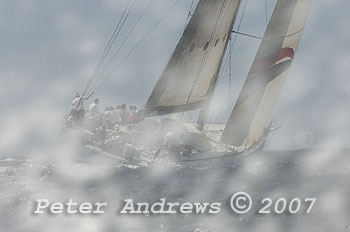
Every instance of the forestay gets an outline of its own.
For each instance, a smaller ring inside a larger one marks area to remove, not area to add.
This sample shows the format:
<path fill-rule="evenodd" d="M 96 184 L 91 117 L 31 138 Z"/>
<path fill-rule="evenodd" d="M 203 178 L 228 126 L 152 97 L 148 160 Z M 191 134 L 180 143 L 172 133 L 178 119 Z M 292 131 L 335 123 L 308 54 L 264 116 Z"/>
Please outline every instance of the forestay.
<path fill-rule="evenodd" d="M 221 142 L 227 144 L 235 146 L 247 146 L 257 143 L 264 134 L 264 130 L 273 108 L 276 102 L 297 48 L 303 32 L 306 21 L 311 5 L 311 0 L 279 0 L 276 4 L 274 11 L 266 31 L 264 37 L 240 94 L 221 138 Z"/>
<path fill-rule="evenodd" d="M 198 4 L 182 36 L 165 69 L 157 83 L 145 107 L 146 115 L 158 115 L 198 109 L 204 106 L 208 97 L 215 86 L 218 74 L 233 24 L 236 18 L 237 10 L 240 0 L 201 0 Z"/>

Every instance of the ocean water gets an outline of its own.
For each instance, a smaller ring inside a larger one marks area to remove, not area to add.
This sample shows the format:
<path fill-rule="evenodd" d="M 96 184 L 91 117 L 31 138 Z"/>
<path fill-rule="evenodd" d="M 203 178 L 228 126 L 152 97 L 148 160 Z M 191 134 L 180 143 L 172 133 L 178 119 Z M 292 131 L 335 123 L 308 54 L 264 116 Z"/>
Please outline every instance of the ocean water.
<path fill-rule="evenodd" d="M 165 166 L 131 167 L 108 164 L 98 164 L 83 162 L 71 162 L 64 165 L 56 160 L 39 160 L 27 157 L 1 158 L 0 163 L 0 231 L 85 231 L 197 231 L 349 231 L 350 205 L 350 150 L 295 150 L 293 151 L 266 151 L 243 156 L 234 156 L 230 162 L 221 163 L 209 163 L 205 166 L 169 167 Z M 119 213 L 125 205 L 125 199 L 132 199 L 133 203 L 141 202 L 151 204 L 160 202 L 163 197 L 165 202 L 191 203 L 221 203 L 220 212 L 215 214 L 205 213 L 193 213 L 183 214 L 179 212 L 172 214 L 145 213 L 139 214 L 125 214 Z M 37 199 L 46 199 L 51 203 L 58 202 L 65 203 L 70 200 L 79 203 L 88 202 L 92 203 L 101 202 L 107 203 L 103 214 L 53 214 L 45 209 L 44 214 L 34 214 Z M 233 193 L 244 192 L 250 195 L 253 203 L 250 211 L 244 214 L 235 213 L 231 208 L 230 201 Z M 277 213 L 274 207 L 279 198 L 285 198 L 288 206 L 292 199 L 297 198 L 301 199 L 301 209 L 295 214 L 288 212 Z M 266 198 L 271 198 L 272 204 L 268 208 L 271 212 L 267 214 L 258 213 L 266 204 L 261 201 Z M 308 205 L 304 202 L 306 198 L 315 198 L 316 201 L 310 212 L 306 213 Z"/>

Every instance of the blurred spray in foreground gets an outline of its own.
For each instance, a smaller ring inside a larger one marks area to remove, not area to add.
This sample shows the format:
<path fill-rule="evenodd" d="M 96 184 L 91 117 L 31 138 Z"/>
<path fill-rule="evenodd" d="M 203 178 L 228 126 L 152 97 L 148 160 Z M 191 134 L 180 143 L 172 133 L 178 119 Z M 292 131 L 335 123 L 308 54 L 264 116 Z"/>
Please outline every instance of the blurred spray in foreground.
<path fill-rule="evenodd" d="M 315 231 L 346 230 L 348 226 L 349 206 L 349 152 L 345 150 L 302 150 L 268 151 L 233 158 L 232 163 L 216 164 L 196 168 L 156 166 L 138 168 L 122 167 L 111 163 L 99 164 L 78 162 L 82 150 L 75 139 L 62 133 L 60 124 L 63 113 L 53 108 L 38 107 L 30 112 L 23 108 L 26 113 L 24 118 L 21 111 L 16 112 L 17 117 L 11 116 L 2 126 L 1 135 L 1 144 L 2 154 L 8 154 L 17 150 L 17 154 L 0 160 L 0 184 L 1 188 L 0 201 L 0 231 L 167 231 L 213 231 L 236 230 L 255 231 L 264 229 L 271 231 Z M 229 208 L 229 200 L 234 192 L 247 191 L 254 200 L 254 210 L 258 209 L 261 198 L 268 197 L 275 199 L 282 197 L 289 199 L 296 197 L 304 198 L 309 197 L 317 198 L 317 202 L 311 214 L 258 215 L 255 211 L 244 215 L 234 214 Z M 119 213 L 125 199 L 133 199 L 139 202 L 153 203 L 164 197 L 171 202 L 222 202 L 221 212 L 216 215 L 177 214 L 173 215 L 123 215 Z M 36 199 L 47 199 L 51 202 L 66 202 L 70 199 L 79 202 L 108 202 L 108 207 L 103 215 L 53 215 L 49 213 L 37 215 L 33 214 Z M 295 142 L 303 147 L 309 147 L 312 143 L 312 132 L 300 131 L 295 137 Z"/>
<path fill-rule="evenodd" d="M 2 72 L 1 83 L 0 150 L 0 231 L 85 231 L 265 231 L 349 231 L 348 219 L 350 214 L 349 195 L 350 160 L 348 150 L 334 149 L 348 146 L 348 119 L 349 114 L 348 99 L 348 47 L 347 20 L 335 20 L 340 9 L 348 10 L 343 1 L 338 7 L 332 2 L 324 0 L 315 5 L 314 17 L 310 17 L 309 28 L 303 39 L 305 45 L 301 50 L 288 79 L 275 113 L 283 127 L 272 139 L 269 147 L 273 149 L 289 145 L 307 150 L 267 151 L 246 156 L 236 156 L 231 164 L 193 168 L 148 167 L 132 169 L 111 164 L 99 165 L 76 162 L 81 154 L 80 147 L 73 138 L 61 135 L 63 114 L 62 102 L 69 102 L 74 89 L 91 73 L 95 60 L 102 48 L 95 48 L 93 44 L 104 44 L 104 33 L 94 39 L 97 33 L 90 34 L 83 30 L 92 31 L 85 25 L 94 23 L 100 27 L 107 23 L 101 21 L 105 8 L 91 21 L 91 13 L 82 18 L 76 13 L 82 11 L 79 4 L 70 12 L 59 8 L 60 2 L 53 6 L 48 5 L 45 17 L 51 16 L 50 20 L 42 20 L 42 15 L 30 4 L 19 4 L 23 11 L 12 14 L 27 28 L 36 25 L 32 35 L 18 33 L 27 30 L 10 31 L 18 26 L 18 21 L 8 23 L 10 30 L 3 33 L 11 41 L 15 38 L 32 39 L 24 49 L 16 43 L 6 43 L 10 49 L 4 60 L 10 71 Z M 144 102 L 164 66 L 174 42 L 162 34 L 151 38 L 149 42 L 130 64 L 118 73 L 122 78 L 120 89 L 111 84 L 105 94 L 109 101 L 117 99 L 142 99 L 137 101 Z M 249 192 L 256 203 L 264 197 L 274 198 L 315 197 L 317 201 L 312 214 L 282 215 L 260 215 L 253 213 L 241 216 L 233 214 L 228 207 L 230 196 L 237 191 Z M 170 201 L 190 202 L 219 201 L 223 203 L 222 212 L 218 215 L 122 215 L 118 213 L 124 199 L 130 198 L 143 202 L 155 202 L 164 196 Z M 97 216 L 83 215 L 33 215 L 34 201 L 40 198 L 62 202 L 73 199 L 79 202 L 108 202 L 109 206 L 105 214 Z M 229 106 L 222 99 L 227 99 L 226 92 L 224 97 L 213 104 L 217 116 Z M 177 23 L 178 15 L 174 13 L 161 31 L 166 31 Z M 339 22 L 338 26 L 327 29 L 334 30 L 325 37 L 323 28 L 329 21 Z M 238 94 L 244 78 L 235 78 L 233 94 Z M 141 68 L 136 72 L 134 67 L 153 67 L 156 63 L 160 64 L 146 75 Z M 62 13 L 69 18 L 55 28 L 50 21 L 57 23 L 56 17 L 62 18 Z M 106 2 L 117 5 L 110 11 L 111 20 L 115 18 L 120 3 Z M 80 38 L 91 37 L 93 42 L 76 40 L 67 42 L 67 38 Z M 42 41 L 37 36 L 39 30 L 42 35 L 56 34 L 55 39 L 45 37 Z M 252 23 L 253 29 L 246 26 L 243 30 L 255 34 L 256 23 Z M 245 77 L 245 71 L 233 66 L 238 73 L 236 77 Z M 234 63 L 239 67 L 243 61 L 249 69 L 250 64 L 247 60 Z M 142 75 L 145 84 L 136 85 Z M 155 49 L 151 60 L 149 53 L 150 48 Z M 256 49 L 251 49 L 251 54 L 255 55 Z M 145 96 L 135 95 L 141 91 Z M 260 9 L 256 6 L 253 15 Z M 40 16 L 33 19 L 31 14 Z M 111 31 L 108 26 L 106 36 Z M 55 52 L 46 48 L 55 48 Z M 311 124 L 311 129 L 304 124 Z M 333 149 L 316 149 L 320 147 Z M 9 19 L 13 19 L 8 15 L 4 14 Z"/>

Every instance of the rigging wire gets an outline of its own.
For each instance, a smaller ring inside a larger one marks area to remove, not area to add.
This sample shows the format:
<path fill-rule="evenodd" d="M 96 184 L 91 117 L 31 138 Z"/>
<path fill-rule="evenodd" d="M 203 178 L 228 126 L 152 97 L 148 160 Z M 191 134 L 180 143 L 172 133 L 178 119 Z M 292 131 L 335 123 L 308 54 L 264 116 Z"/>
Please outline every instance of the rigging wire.
<path fill-rule="evenodd" d="M 187 23 L 188 23 L 190 18 L 192 15 L 192 14 L 194 3 L 195 0 L 192 0 L 188 14 L 186 20 L 185 27 L 186 29 Z"/>
<path fill-rule="evenodd" d="M 194 5 L 194 1 L 196 0 L 192 0 L 190 8 L 188 13 L 187 16 L 184 27 L 182 31 L 183 32 L 185 31 L 186 27 L 187 27 L 191 16 L 192 16 L 192 12 L 194 8 L 193 9 Z M 176 41 L 177 41 L 177 44 L 181 38 L 182 34 L 181 32 L 180 34 Z"/>
<path fill-rule="evenodd" d="M 191 89 L 190 93 L 187 99 L 186 104 L 188 104 L 190 99 L 192 96 L 195 86 L 195 84 L 197 81 L 201 72 L 202 72 L 203 67 L 206 63 L 213 48 L 214 47 L 211 47 L 207 50 L 206 50 L 201 60 L 201 62 L 199 66 L 194 80 Z M 218 16 L 217 16 L 215 24 L 209 39 L 209 43 L 212 42 L 214 37 L 217 33 L 218 27 L 221 25 L 222 21 L 219 24 L 220 18 L 220 17 L 223 13 L 223 11 L 227 2 L 228 1 L 224 1 L 220 9 Z M 207 116 L 208 104 L 207 107 L 201 110 L 200 116 L 198 117 L 201 117 L 202 111 L 204 115 L 201 124 L 201 128 L 207 119 Z M 217 84 L 217 80 L 216 78 L 216 83 L 210 87 L 211 89 L 209 89 L 208 96 L 211 97 L 212 93 L 212 89 L 215 89 L 215 87 Z M 228 12 L 224 13 L 225 14 Z"/>
<path fill-rule="evenodd" d="M 186 101 L 186 104 L 188 104 L 190 99 L 192 96 L 194 90 L 195 84 L 196 83 L 203 68 L 209 56 L 212 49 L 212 47 L 209 47 L 209 49 L 205 50 L 205 52 L 201 60 L 201 62 L 198 68 L 195 78 L 191 87 L 191 90 L 189 95 Z M 212 41 L 217 31 L 215 30 L 217 30 L 220 18 L 224 9 L 224 8 L 226 1 L 224 1 L 220 9 L 218 16 L 217 16 L 215 24 L 209 39 L 209 43 Z"/>
<path fill-rule="evenodd" d="M 222 76 L 225 75 L 229 66 L 230 60 L 230 56 L 232 53 L 234 49 L 236 43 L 237 35 L 236 33 L 234 37 L 233 40 L 231 35 L 230 38 L 230 50 L 226 57 L 226 61 L 222 67 L 221 71 L 221 75 L 219 75 L 219 78 L 222 79 Z M 242 23 L 246 10 L 249 0 L 246 0 L 245 4 L 243 7 L 242 13 L 238 23 L 237 30 L 238 32 L 241 27 Z M 209 123 L 208 123 L 205 131 L 207 131 L 209 128 Z M 207 122 L 210 122 L 210 117 L 209 115 Z M 232 57 L 231 58 L 232 60 Z"/>
<path fill-rule="evenodd" d="M 235 31 L 234 30 L 231 32 L 239 35 L 247 36 L 248 37 L 257 39 L 261 40 L 264 39 L 258 36 L 252 35 L 246 33 Z"/>
<path fill-rule="evenodd" d="M 101 87 L 102 87 L 105 82 L 110 78 L 114 71 L 115 71 L 119 68 L 121 64 L 123 64 L 125 60 L 129 57 L 148 36 L 163 20 L 172 10 L 178 3 L 181 0 L 176 0 L 169 8 L 163 16 L 152 26 L 136 44 L 122 60 L 118 63 L 116 67 L 112 69 L 109 73 L 99 84 L 94 86 L 95 90 L 97 90 Z"/>
<path fill-rule="evenodd" d="M 90 78 L 83 92 L 84 92 L 83 95 L 87 94 L 86 93 L 93 81 L 100 69 L 113 44 L 115 40 L 118 35 L 119 28 L 121 25 L 125 16 L 127 13 L 132 1 L 134 1 L 133 0 L 129 0 L 129 1 L 122 14 L 122 15 L 119 20 L 117 25 L 114 30 L 105 48 L 103 53 L 98 62 L 93 73 Z"/>
<path fill-rule="evenodd" d="M 192 15 L 192 11 L 197 7 L 194 7 L 195 3 L 194 5 L 195 0 L 192 0 L 189 11 L 188 12 L 187 17 L 185 21 L 185 24 L 183 28 L 182 33 L 180 33 L 176 41 L 177 41 L 175 45 L 175 50 L 176 48 L 176 46 L 179 42 L 183 34 L 186 29 L 186 26 L 187 28 L 189 22 Z M 182 112 L 181 113 L 179 117 L 179 121 L 182 122 L 183 120 L 183 118 L 185 113 L 184 111 Z M 197 6 L 198 4 L 200 2 L 197 2 Z"/>
<path fill-rule="evenodd" d="M 192 16 L 192 14 L 194 7 L 194 1 L 196 0 L 192 0 L 191 4 L 187 17 L 185 27 L 185 29 L 187 25 L 191 16 Z"/>
<path fill-rule="evenodd" d="M 118 30 L 115 35 L 103 60 L 103 62 L 108 55 L 112 48 L 114 43 L 119 35 L 121 31 L 121 30 L 125 24 L 128 17 L 136 2 L 136 0 L 130 0 L 132 3 L 130 7 L 129 7 L 121 24 L 120 25 Z M 90 92 L 92 92 L 92 90 L 94 86 L 98 81 L 101 78 L 97 77 L 96 79 L 97 74 L 96 72 L 96 75 L 94 77 L 95 80 L 94 81 L 91 88 Z M 98 70 L 99 71 L 102 66 L 102 63 Z"/>
<path fill-rule="evenodd" d="M 228 91 L 228 99 L 231 99 L 232 85 L 232 41 L 230 38 L 230 42 L 229 59 L 229 76 L 228 85 L 229 83 L 228 88 L 229 88 Z M 231 107 L 229 103 L 228 106 L 229 109 L 227 110 L 230 111 Z"/>
<path fill-rule="evenodd" d="M 241 15 L 237 29 L 237 31 L 239 31 L 242 23 L 245 12 L 248 4 L 249 0 L 246 0 L 242 13 L 242 15 Z M 233 44 L 233 49 L 237 38 L 237 34 L 236 33 L 232 42 Z"/>
<path fill-rule="evenodd" d="M 232 30 L 232 33 L 236 33 L 235 34 L 233 41 L 231 41 L 230 53 L 231 56 L 233 50 L 236 42 L 237 36 L 238 35 L 242 35 L 262 40 L 262 38 L 257 36 L 251 35 L 245 33 L 239 32 L 239 30 L 241 27 L 241 26 L 246 9 L 249 0 L 247 0 L 243 8 L 242 15 L 241 15 L 237 29 L 238 30 Z M 221 73 L 220 77 L 222 77 L 226 75 L 227 71 L 227 67 L 229 63 L 229 59 L 227 57 L 223 67 L 224 72 Z"/>
<path fill-rule="evenodd" d="M 235 38 L 230 37 L 230 48 L 229 53 L 226 57 L 226 61 L 224 63 L 220 77 L 223 78 L 221 77 L 225 76 L 228 70 L 228 68 L 230 64 L 230 58 L 232 62 L 232 53 L 234 49 L 236 41 L 237 35 L 236 33 L 234 37 Z M 247 5 L 249 0 L 247 0 L 243 8 L 242 14 L 240 18 L 237 30 L 239 30 L 241 26 L 246 9 Z M 230 57 L 231 55 L 231 59 Z"/>
<path fill-rule="evenodd" d="M 194 8 L 193 9 L 194 5 L 194 1 L 196 0 L 192 0 L 190 7 L 185 23 L 184 27 L 182 31 L 183 32 L 185 31 L 186 27 L 187 27 L 190 20 L 191 15 L 192 17 L 192 12 Z M 183 111 L 180 116 L 179 121 L 182 122 L 183 118 L 185 112 Z M 178 37 L 176 45 L 177 44 L 178 44 L 183 34 L 184 33 L 180 33 L 179 37 Z"/>
<path fill-rule="evenodd" d="M 241 26 L 246 9 L 249 0 L 247 0 L 245 3 L 244 7 L 243 8 L 242 14 L 239 21 L 237 29 L 238 32 L 240 28 L 241 28 Z M 235 33 L 235 34 L 234 38 L 230 37 L 231 41 L 232 48 L 231 46 L 230 51 L 232 53 L 234 49 L 236 43 L 237 35 L 239 33 Z M 223 66 L 223 73 L 221 73 L 220 77 L 221 77 L 226 74 L 227 70 L 227 67 L 229 63 L 229 59 L 227 55 L 226 60 Z"/>
<path fill-rule="evenodd" d="M 111 58 L 107 64 L 102 70 L 99 76 L 95 82 L 96 83 L 103 78 L 104 73 L 105 73 L 117 56 L 124 45 L 128 40 L 128 39 L 134 31 L 137 26 L 143 17 L 146 13 L 149 8 L 154 1 L 155 0 L 150 0 L 149 2 L 140 15 L 124 39 L 118 47 Z"/>

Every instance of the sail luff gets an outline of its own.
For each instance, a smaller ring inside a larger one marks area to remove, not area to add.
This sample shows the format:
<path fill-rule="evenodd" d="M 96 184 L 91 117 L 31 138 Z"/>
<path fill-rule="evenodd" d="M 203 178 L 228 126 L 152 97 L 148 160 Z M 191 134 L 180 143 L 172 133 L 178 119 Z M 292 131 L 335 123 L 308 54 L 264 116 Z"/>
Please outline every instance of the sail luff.
<path fill-rule="evenodd" d="M 231 29 L 236 17 L 238 7 L 240 0 L 201 0 L 198 4 L 182 36 L 163 73 L 157 83 L 144 109 L 147 114 L 165 114 L 191 110 L 201 108 L 207 104 L 207 100 L 215 85 Z"/>
<path fill-rule="evenodd" d="M 225 54 L 223 54 L 220 63 L 219 67 L 213 79 L 213 85 L 211 85 L 211 89 L 209 91 L 208 97 L 206 100 L 205 104 L 201 110 L 198 117 L 197 122 L 197 128 L 202 131 L 204 127 L 204 124 L 207 122 L 208 118 L 210 104 L 214 94 L 218 81 L 220 71 L 222 67 L 221 67 L 223 62 L 223 58 Z M 233 20 L 231 25 L 230 27 L 229 38 L 227 39 L 224 51 L 226 51 L 229 44 L 230 38 L 231 40 L 232 31 L 234 24 L 235 21 Z M 231 62 L 232 50 L 232 46 L 230 51 L 230 60 L 229 58 L 230 66 L 230 70 L 231 68 Z M 239 2 L 238 11 L 241 2 Z"/>
<path fill-rule="evenodd" d="M 252 144 L 257 143 L 264 134 L 264 130 L 273 108 L 277 100 L 300 40 L 311 5 L 311 0 L 279 0 L 276 4 L 274 11 L 256 56 L 231 115 L 220 141 L 223 143 L 236 146 L 248 146 Z"/>

